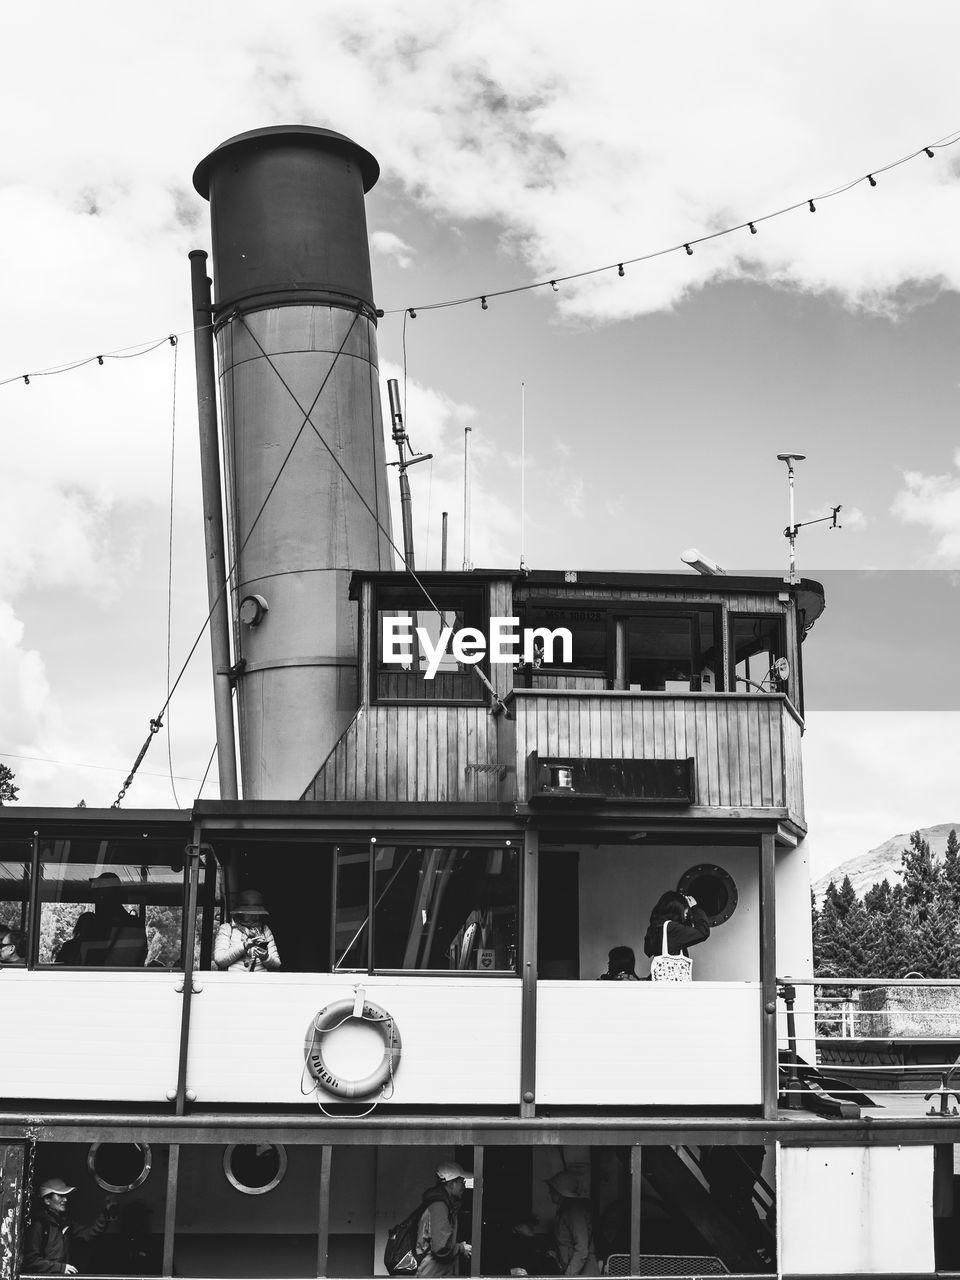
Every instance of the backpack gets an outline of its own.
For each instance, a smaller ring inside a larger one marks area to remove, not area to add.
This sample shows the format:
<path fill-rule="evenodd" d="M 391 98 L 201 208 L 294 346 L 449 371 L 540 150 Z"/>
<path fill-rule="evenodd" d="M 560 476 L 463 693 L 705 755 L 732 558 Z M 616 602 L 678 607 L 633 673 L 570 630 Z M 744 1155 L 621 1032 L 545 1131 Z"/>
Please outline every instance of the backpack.
<path fill-rule="evenodd" d="M 427 1206 L 425 1202 L 421 1202 L 415 1209 L 397 1224 L 389 1229 L 384 1249 L 383 1262 L 389 1275 L 412 1275 L 417 1271 L 420 1259 L 416 1249 L 419 1222 Z"/>

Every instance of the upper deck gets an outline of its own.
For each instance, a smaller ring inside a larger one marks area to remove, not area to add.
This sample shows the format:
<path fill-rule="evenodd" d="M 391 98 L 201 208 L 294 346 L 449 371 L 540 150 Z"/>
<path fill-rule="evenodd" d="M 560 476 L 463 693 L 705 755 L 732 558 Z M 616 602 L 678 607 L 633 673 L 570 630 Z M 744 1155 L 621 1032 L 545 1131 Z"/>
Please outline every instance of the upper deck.
<path fill-rule="evenodd" d="M 800 748 L 803 706 L 800 642 L 824 607 L 822 589 L 808 580 L 792 585 L 781 579 L 648 574 L 514 573 L 482 571 L 465 574 L 355 574 L 351 590 L 360 610 L 359 712 L 305 791 L 304 800 L 512 803 L 521 813 L 578 795 L 681 817 L 778 816 L 797 836 L 805 831 Z M 462 662 L 452 651 L 452 639 L 466 627 L 486 641 L 486 652 Z M 515 660 L 502 640 L 496 653 L 496 619 L 515 619 Z M 570 636 L 569 652 L 535 642 L 562 627 Z M 442 626 L 448 632 L 446 653 L 434 659 Z M 556 787 L 557 769 L 570 769 L 563 787 Z"/>

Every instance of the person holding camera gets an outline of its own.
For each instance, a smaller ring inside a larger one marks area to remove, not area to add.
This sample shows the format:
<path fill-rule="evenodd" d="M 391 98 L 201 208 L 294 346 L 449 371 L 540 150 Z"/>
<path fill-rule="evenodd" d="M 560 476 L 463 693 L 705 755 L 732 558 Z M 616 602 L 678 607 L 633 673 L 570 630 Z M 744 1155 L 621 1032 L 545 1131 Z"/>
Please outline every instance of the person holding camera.
<path fill-rule="evenodd" d="M 709 918 L 693 897 L 669 890 L 660 897 L 653 909 L 644 941 L 644 952 L 649 957 L 655 957 L 660 954 L 681 955 L 687 956 L 689 947 L 700 943 L 709 938 L 711 930 Z"/>
<path fill-rule="evenodd" d="M 54 1176 L 42 1183 L 37 1192 L 37 1205 L 25 1236 L 23 1269 L 26 1273 L 76 1275 L 79 1269 L 69 1261 L 71 1240 L 88 1240 L 100 1235 L 117 1216 L 117 1197 L 108 1195 L 105 1199 L 104 1209 L 94 1221 L 84 1226 L 76 1226 L 68 1221 L 68 1197 L 75 1189 L 60 1178 Z"/>
<path fill-rule="evenodd" d="M 267 921 L 268 915 L 260 891 L 247 888 L 239 893 L 231 913 L 231 920 L 219 926 L 214 947 L 214 964 L 217 969 L 253 972 L 280 969 L 281 963 L 272 931 Z"/>

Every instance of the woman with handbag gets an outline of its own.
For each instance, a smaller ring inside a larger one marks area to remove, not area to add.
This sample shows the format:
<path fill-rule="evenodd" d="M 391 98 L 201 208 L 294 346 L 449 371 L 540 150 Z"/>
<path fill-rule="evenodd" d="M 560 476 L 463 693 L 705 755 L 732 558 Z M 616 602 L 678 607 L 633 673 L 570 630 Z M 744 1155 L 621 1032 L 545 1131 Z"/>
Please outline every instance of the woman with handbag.
<path fill-rule="evenodd" d="M 706 940 L 710 936 L 711 926 L 705 913 L 697 904 L 694 898 L 669 890 L 661 896 L 651 913 L 650 922 L 644 938 L 645 955 L 652 957 L 651 978 L 655 981 L 688 981 L 692 979 L 692 963 L 688 954 L 688 948 Z"/>

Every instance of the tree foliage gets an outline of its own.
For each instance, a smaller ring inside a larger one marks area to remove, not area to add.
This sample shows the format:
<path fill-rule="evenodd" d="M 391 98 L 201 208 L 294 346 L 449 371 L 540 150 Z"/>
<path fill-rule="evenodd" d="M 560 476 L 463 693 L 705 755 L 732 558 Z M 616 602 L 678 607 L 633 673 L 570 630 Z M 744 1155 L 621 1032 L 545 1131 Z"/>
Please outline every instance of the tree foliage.
<path fill-rule="evenodd" d="M 859 900 L 848 877 L 838 886 L 831 880 L 819 911 L 814 901 L 812 913 L 815 972 L 820 977 L 899 978 L 910 972 L 934 979 L 960 977 L 960 841 L 955 830 L 950 831 L 942 864 L 933 858 L 928 841 L 916 830 L 901 855 L 902 880 L 893 887 L 885 880 L 875 884 Z"/>
<path fill-rule="evenodd" d="M 17 802 L 19 788 L 14 785 L 15 773 L 6 765 L 0 762 L 0 806 Z"/>

